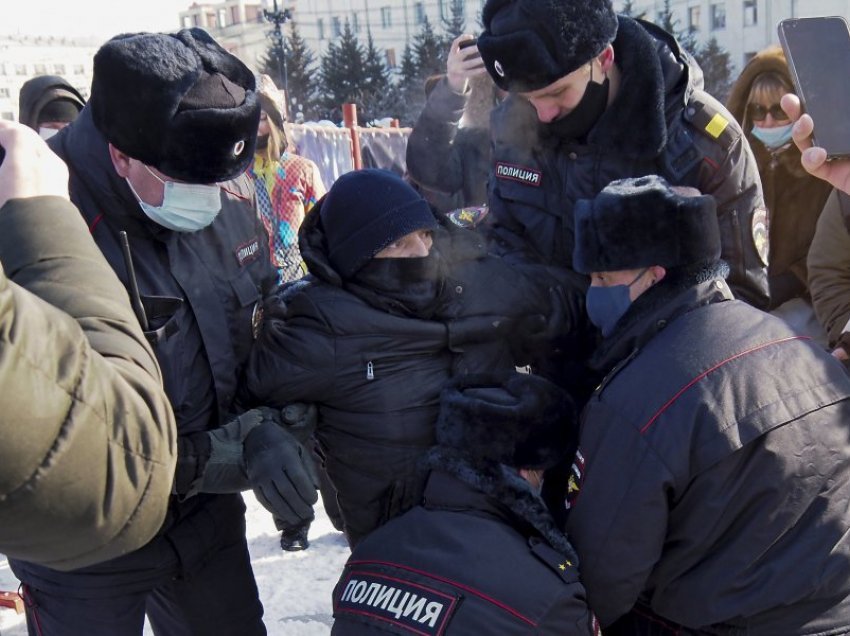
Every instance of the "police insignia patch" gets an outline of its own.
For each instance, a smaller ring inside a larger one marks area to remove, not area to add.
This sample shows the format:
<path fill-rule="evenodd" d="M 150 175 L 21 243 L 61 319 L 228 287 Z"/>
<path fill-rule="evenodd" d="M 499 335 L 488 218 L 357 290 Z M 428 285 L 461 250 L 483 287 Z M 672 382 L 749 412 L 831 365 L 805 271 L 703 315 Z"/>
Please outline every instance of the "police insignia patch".
<path fill-rule="evenodd" d="M 540 187 L 542 179 L 542 174 L 540 171 L 527 167 L 510 164 L 503 162 L 497 162 L 495 165 L 495 173 L 498 178 L 516 181 L 531 186 Z"/>
<path fill-rule="evenodd" d="M 568 481 L 567 491 L 565 495 L 565 507 L 568 511 L 574 505 L 578 497 L 581 487 L 586 466 L 584 458 L 580 450 L 577 450 L 571 469 L 570 475 Z"/>
<path fill-rule="evenodd" d="M 339 596 L 334 598 L 334 614 L 353 614 L 361 621 L 393 626 L 396 633 L 440 636 L 444 633 L 462 597 L 458 594 L 449 594 L 431 587 L 375 572 L 350 569 L 344 583 L 338 584 Z"/>
<path fill-rule="evenodd" d="M 755 247 L 763 266 L 768 266 L 769 258 L 769 241 L 767 211 L 763 208 L 759 208 L 754 211 L 752 219 L 752 235 Z"/>
<path fill-rule="evenodd" d="M 254 306 L 252 313 L 251 322 L 252 335 L 255 340 L 258 338 L 263 321 L 264 313 L 264 309 L 261 301 L 257 301 Z"/>

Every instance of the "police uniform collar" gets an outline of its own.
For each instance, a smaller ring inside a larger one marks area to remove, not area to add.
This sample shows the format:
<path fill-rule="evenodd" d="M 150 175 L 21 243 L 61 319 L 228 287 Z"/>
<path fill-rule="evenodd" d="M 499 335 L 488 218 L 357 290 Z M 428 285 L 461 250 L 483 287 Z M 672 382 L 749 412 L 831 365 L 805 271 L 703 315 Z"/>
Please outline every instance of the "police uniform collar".
<path fill-rule="evenodd" d="M 666 44 L 657 40 L 638 22 L 628 17 L 618 16 L 619 22 L 618 34 L 613 44 L 616 63 L 621 72 L 621 81 L 615 98 L 588 135 L 588 144 L 617 149 L 618 154 L 638 158 L 655 158 L 661 153 L 667 142 L 665 78 L 659 58 L 659 47 L 669 50 Z"/>

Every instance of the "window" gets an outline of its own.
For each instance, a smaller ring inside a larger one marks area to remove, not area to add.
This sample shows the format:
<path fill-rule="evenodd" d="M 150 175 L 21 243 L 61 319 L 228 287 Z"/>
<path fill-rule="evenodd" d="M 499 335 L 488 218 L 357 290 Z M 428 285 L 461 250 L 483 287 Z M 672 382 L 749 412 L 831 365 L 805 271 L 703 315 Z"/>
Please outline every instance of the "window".
<path fill-rule="evenodd" d="M 414 4 L 414 25 L 420 25 L 424 23 L 426 15 L 425 12 L 424 5 L 421 1 Z"/>
<path fill-rule="evenodd" d="M 85 67 L 81 64 L 75 64 L 73 68 L 73 73 L 76 75 L 85 75 Z"/>
<path fill-rule="evenodd" d="M 58 63 L 54 65 L 54 72 L 58 75 L 64 75 L 66 72 L 66 68 L 65 64 L 62 64 Z"/>
<path fill-rule="evenodd" d="M 14 121 L 14 113 L 12 112 L 2 112 L 2 114 L 0 114 L 0 118 L 1 116 L 3 120 Z"/>
<path fill-rule="evenodd" d="M 392 26 L 391 7 L 387 6 L 381 8 L 381 17 L 382 27 L 386 29 Z"/>
<path fill-rule="evenodd" d="M 741 66 L 746 66 L 746 64 L 750 62 L 756 55 L 757 54 L 756 50 L 751 52 L 745 52 L 743 56 L 743 65 Z"/>
<path fill-rule="evenodd" d="M 190 28 L 195 26 L 195 21 L 193 16 L 183 16 L 181 20 L 181 24 L 183 28 Z"/>
<path fill-rule="evenodd" d="M 25 64 L 15 64 L 15 74 L 19 76 L 24 76 L 28 75 L 27 70 L 27 68 Z"/>
<path fill-rule="evenodd" d="M 233 6 L 229 8 L 231 13 L 229 23 L 232 24 L 240 24 L 239 6 Z"/>
<path fill-rule="evenodd" d="M 386 49 L 386 63 L 389 68 L 395 68 L 397 65 L 396 56 L 396 52 L 394 48 L 389 48 L 391 49 Z"/>
<path fill-rule="evenodd" d="M 693 6 L 688 8 L 688 26 L 691 31 L 700 30 L 701 14 L 701 6 Z"/>
<path fill-rule="evenodd" d="M 725 3 L 715 3 L 710 6 L 711 18 L 710 22 L 711 30 L 718 30 L 725 29 L 726 25 L 726 14 Z"/>
<path fill-rule="evenodd" d="M 340 19 L 337 15 L 332 18 L 332 33 L 334 38 L 340 37 L 342 34 L 342 28 Z"/>
<path fill-rule="evenodd" d="M 34 74 L 37 75 L 46 75 L 47 73 L 47 68 L 45 64 L 35 64 L 34 67 Z"/>
<path fill-rule="evenodd" d="M 440 16 L 441 20 L 447 22 L 451 19 L 450 0 L 439 0 L 439 8 Z"/>
<path fill-rule="evenodd" d="M 325 40 L 325 33 L 324 22 L 323 18 L 318 18 L 317 22 L 318 36 L 318 40 Z"/>
<path fill-rule="evenodd" d="M 744 0 L 743 7 L 744 12 L 743 17 L 743 22 L 745 27 L 752 26 L 756 26 L 758 22 L 757 0 Z"/>
<path fill-rule="evenodd" d="M 359 18 L 357 13 L 353 13 L 351 22 L 352 28 L 355 33 L 359 33 L 360 31 Z"/>
<path fill-rule="evenodd" d="M 9 98 L 10 96 L 10 92 L 9 88 L 0 88 L 0 98 Z"/>
<path fill-rule="evenodd" d="M 227 24 L 227 13 L 225 9 L 219 9 L 217 13 L 217 24 L 219 28 L 224 28 Z"/>

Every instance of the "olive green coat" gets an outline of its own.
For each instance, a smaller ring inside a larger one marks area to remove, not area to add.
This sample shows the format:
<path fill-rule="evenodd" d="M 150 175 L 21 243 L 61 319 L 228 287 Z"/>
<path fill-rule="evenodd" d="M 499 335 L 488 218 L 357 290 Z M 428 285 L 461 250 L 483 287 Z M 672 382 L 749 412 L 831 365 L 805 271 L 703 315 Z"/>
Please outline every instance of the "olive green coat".
<path fill-rule="evenodd" d="M 96 246 L 76 208 L 58 196 L 11 200 L 0 209 L 0 466 L 0 553 L 63 570 L 81 567 L 118 556 L 146 544 L 158 530 L 165 516 L 175 463 L 175 425 L 158 366 L 129 304 L 127 293 Z"/>

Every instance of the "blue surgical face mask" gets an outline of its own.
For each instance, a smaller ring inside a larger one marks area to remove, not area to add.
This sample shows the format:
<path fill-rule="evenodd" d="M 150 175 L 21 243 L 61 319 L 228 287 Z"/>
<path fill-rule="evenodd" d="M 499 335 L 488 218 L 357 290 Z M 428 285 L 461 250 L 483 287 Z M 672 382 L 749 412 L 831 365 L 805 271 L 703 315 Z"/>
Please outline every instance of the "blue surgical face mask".
<path fill-rule="evenodd" d="M 218 185 L 187 184 L 163 180 L 145 166 L 149 173 L 164 185 L 163 205 L 156 206 L 143 202 L 128 179 L 127 182 L 131 190 L 138 200 L 142 210 L 151 220 L 168 229 L 180 232 L 191 232 L 200 230 L 210 225 L 221 210 L 221 194 Z"/>
<path fill-rule="evenodd" d="M 752 126 L 751 134 L 763 144 L 768 149 L 773 150 L 781 147 L 789 143 L 792 139 L 792 132 L 793 122 L 786 125 L 770 128 Z"/>
<path fill-rule="evenodd" d="M 590 321 L 601 330 L 603 337 L 609 336 L 616 325 L 629 308 L 631 304 L 629 289 L 649 270 L 645 267 L 628 285 L 598 286 L 589 286 L 586 297 L 586 307 Z"/>

